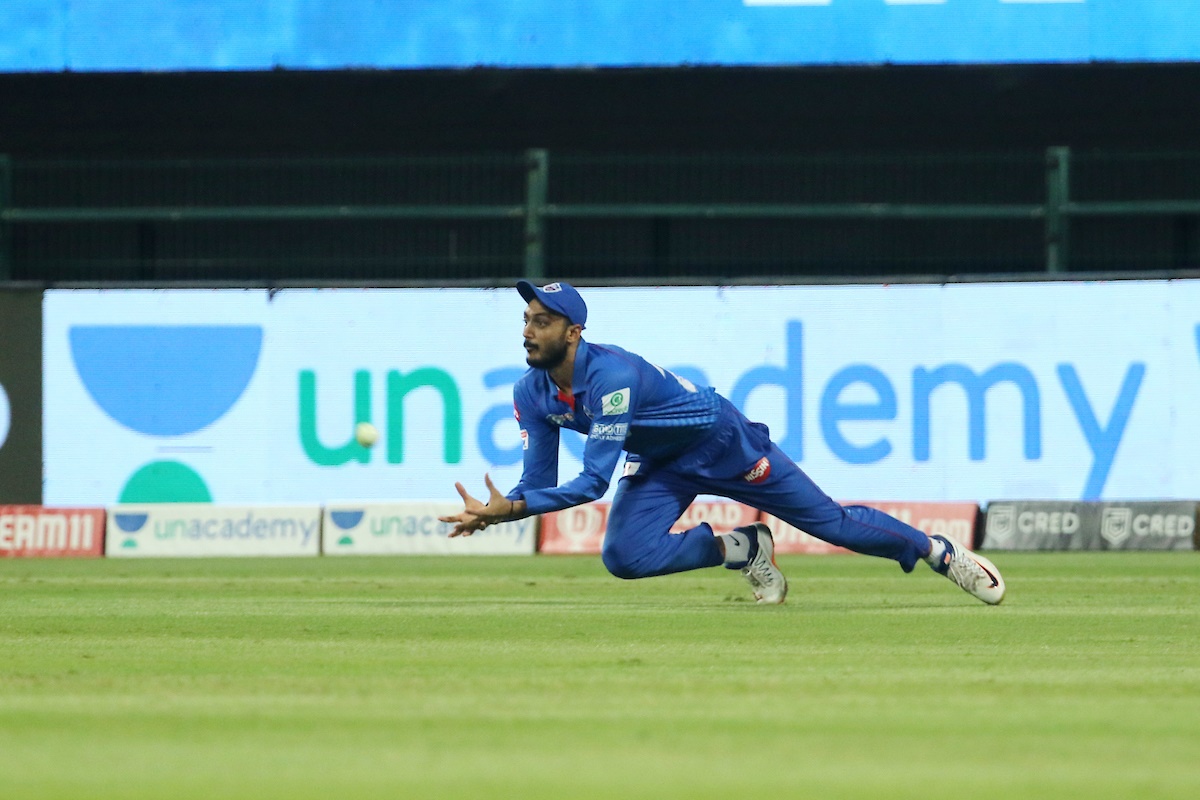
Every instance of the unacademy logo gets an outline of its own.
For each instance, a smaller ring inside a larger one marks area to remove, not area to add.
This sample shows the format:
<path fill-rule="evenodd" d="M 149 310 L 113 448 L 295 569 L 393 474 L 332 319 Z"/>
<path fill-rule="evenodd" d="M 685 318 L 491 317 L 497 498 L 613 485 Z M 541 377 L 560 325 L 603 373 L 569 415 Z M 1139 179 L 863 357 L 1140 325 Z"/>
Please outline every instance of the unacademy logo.
<path fill-rule="evenodd" d="M 127 549 L 133 549 L 137 547 L 137 540 L 133 536 L 144 527 L 148 519 L 148 513 L 114 513 L 114 521 L 117 527 L 127 537 L 121 542 L 121 547 Z"/>
<path fill-rule="evenodd" d="M 6 393 L 2 384 L 0 384 L 0 448 L 3 447 L 10 429 L 11 419 L 11 407 Z"/>
<path fill-rule="evenodd" d="M 350 530 L 356 527 L 361 523 L 365 512 L 362 510 L 338 510 L 330 512 L 331 518 L 336 527 L 343 530 Z"/>
<path fill-rule="evenodd" d="M 141 530 L 145 525 L 149 515 L 145 513 L 114 513 L 114 519 L 119 529 L 123 532 L 133 534 Z"/>
<path fill-rule="evenodd" d="M 125 539 L 121 541 L 121 547 L 132 549 L 138 547 L 138 540 L 132 535 L 145 528 L 146 520 L 151 517 L 145 513 L 118 513 L 113 514 L 113 521 L 125 536 Z"/>
<path fill-rule="evenodd" d="M 330 518 L 335 527 L 344 531 L 350 531 L 358 527 L 365 515 L 365 510 L 330 510 Z M 339 537 L 337 544 L 344 546 L 353 545 L 354 540 L 348 533 Z"/>
<path fill-rule="evenodd" d="M 261 326 L 211 325 L 148 326 L 98 325 L 71 327 L 69 334 L 72 357 L 81 381 L 97 406 L 116 422 L 139 433 L 168 440 L 200 431 L 216 422 L 235 405 L 251 381 L 261 353 L 263 337 Z M 154 461 L 139 468 L 127 481 L 118 500 L 123 503 L 154 502 L 212 502 L 207 483 L 192 467 L 177 461 Z"/>

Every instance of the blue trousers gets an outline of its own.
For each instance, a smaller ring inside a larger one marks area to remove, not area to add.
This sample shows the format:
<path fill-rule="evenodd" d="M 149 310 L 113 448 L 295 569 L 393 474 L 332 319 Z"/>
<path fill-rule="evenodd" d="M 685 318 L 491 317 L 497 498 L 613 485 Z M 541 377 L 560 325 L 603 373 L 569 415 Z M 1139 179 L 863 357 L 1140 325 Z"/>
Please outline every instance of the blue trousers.
<path fill-rule="evenodd" d="M 706 523 L 675 535 L 668 531 L 698 494 L 721 495 L 765 511 L 816 537 L 852 551 L 896 560 L 907 573 L 931 550 L 928 535 L 880 511 L 862 506 L 841 506 L 824 493 L 770 438 L 765 425 L 751 422 L 726 400 L 721 419 L 701 440 L 673 460 L 660 462 L 630 460 L 637 470 L 621 478 L 610 512 L 602 553 L 603 562 L 614 576 L 629 579 L 654 576 L 720 565 L 724 561 L 711 527 Z"/>

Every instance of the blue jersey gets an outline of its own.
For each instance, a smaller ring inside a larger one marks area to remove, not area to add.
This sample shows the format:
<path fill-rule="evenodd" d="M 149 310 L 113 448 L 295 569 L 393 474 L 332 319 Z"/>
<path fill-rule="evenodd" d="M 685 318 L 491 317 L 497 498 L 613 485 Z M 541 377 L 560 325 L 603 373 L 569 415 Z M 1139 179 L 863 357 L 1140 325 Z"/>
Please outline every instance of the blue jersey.
<path fill-rule="evenodd" d="M 713 389 L 697 386 L 617 346 L 592 344 L 581 340 L 576 350 L 571 397 L 564 396 L 545 370 L 529 369 L 514 386 L 514 411 L 521 428 L 525 467 L 518 485 L 506 497 L 525 500 L 529 514 L 545 513 L 596 500 L 605 494 L 623 450 L 649 461 L 671 460 L 705 437 L 721 416 L 721 401 Z M 574 479 L 558 487 L 559 432 L 563 427 L 586 434 L 583 471 Z"/>

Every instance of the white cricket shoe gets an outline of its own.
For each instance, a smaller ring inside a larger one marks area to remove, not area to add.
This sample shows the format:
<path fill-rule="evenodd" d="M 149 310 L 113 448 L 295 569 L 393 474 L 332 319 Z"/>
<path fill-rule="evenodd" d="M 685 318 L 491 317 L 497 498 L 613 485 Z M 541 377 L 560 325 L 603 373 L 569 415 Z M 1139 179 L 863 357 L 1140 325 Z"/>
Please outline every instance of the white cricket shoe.
<path fill-rule="evenodd" d="M 969 550 L 964 546 L 939 535 L 930 537 L 944 544 L 945 550 L 939 564 L 930 564 L 935 572 L 944 575 L 964 590 L 986 603 L 994 605 L 998 604 L 1003 600 L 1006 589 L 1005 582 L 996 567 L 987 559 Z"/>
<path fill-rule="evenodd" d="M 746 534 L 750 540 L 750 558 L 740 570 L 751 587 L 758 604 L 782 604 L 786 598 L 788 587 L 786 578 L 775 563 L 773 537 L 770 530 L 764 523 L 755 524 L 734 529 Z"/>

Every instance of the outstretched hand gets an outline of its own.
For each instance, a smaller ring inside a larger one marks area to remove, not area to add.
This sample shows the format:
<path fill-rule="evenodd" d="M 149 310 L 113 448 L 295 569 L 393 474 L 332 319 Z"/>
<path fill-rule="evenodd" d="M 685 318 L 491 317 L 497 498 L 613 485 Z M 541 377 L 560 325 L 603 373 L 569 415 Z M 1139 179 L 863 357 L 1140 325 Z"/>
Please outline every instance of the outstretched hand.
<path fill-rule="evenodd" d="M 484 503 L 470 495 L 461 482 L 456 482 L 455 487 L 464 502 L 464 510 L 460 514 L 439 517 L 439 521 L 454 524 L 454 528 L 449 535 L 450 537 L 467 536 L 492 524 L 514 518 L 516 504 L 503 496 L 485 472 L 485 483 L 489 493 L 488 502 Z"/>

